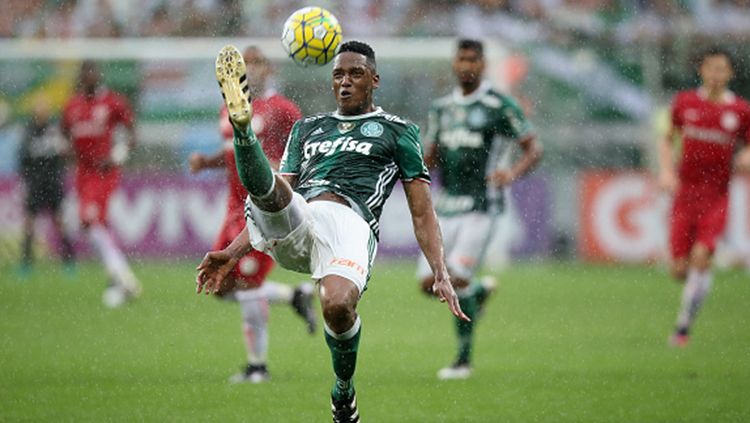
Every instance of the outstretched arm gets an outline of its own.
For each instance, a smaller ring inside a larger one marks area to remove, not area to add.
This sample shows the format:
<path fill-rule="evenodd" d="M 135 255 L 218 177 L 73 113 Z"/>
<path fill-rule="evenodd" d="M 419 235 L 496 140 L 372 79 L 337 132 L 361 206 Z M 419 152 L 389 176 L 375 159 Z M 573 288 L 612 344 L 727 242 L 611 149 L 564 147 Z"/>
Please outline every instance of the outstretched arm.
<path fill-rule="evenodd" d="M 221 150 L 210 156 L 199 153 L 192 153 L 189 158 L 188 162 L 191 173 L 197 173 L 208 168 L 217 168 L 225 166 L 225 155 L 223 150 Z"/>
<path fill-rule="evenodd" d="M 231 244 L 224 249 L 219 251 L 214 251 L 207 253 L 202 261 L 197 268 L 199 272 L 196 278 L 196 293 L 201 293 L 203 290 L 207 294 L 218 292 L 227 276 L 239 260 L 239 259 L 252 250 L 247 227 L 245 227 L 241 233 L 233 240 Z"/>
<path fill-rule="evenodd" d="M 675 136 L 679 136 L 679 131 L 676 127 L 671 126 L 666 135 L 659 142 L 658 148 L 659 176 L 659 187 L 663 190 L 671 193 L 675 192 L 678 184 L 678 180 L 676 174 L 674 160 L 674 152 L 673 145 Z"/>
<path fill-rule="evenodd" d="M 435 280 L 432 291 L 442 302 L 447 302 L 452 313 L 457 317 L 466 321 L 471 321 L 463 312 L 460 307 L 457 296 L 452 286 L 445 262 L 441 235 L 436 215 L 433 208 L 428 184 L 417 179 L 403 183 L 412 218 L 415 236 L 432 270 Z"/>

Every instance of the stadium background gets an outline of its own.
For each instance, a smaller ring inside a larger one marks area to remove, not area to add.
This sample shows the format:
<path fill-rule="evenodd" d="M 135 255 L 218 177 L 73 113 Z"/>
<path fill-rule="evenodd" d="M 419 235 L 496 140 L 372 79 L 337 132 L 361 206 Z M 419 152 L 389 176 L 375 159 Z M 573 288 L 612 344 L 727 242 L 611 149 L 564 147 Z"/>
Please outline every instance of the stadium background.
<path fill-rule="evenodd" d="M 339 17 L 346 39 L 363 39 L 376 48 L 383 84 L 376 97 L 378 104 L 423 126 L 429 101 L 451 89 L 453 81 L 449 66 L 456 36 L 476 36 L 488 41 L 490 64 L 488 75 L 496 85 L 518 97 L 538 132 L 547 153 L 539 170 L 512 187 L 512 210 L 500 226 L 488 258 L 490 269 L 504 269 L 511 259 L 521 262 L 520 272 L 506 275 L 553 280 L 567 272 L 596 275 L 578 288 L 589 290 L 610 270 L 582 266 L 578 262 L 612 262 L 659 263 L 663 261 L 667 202 L 654 188 L 655 142 L 666 125 L 668 104 L 674 92 L 697 84 L 692 57 L 702 47 L 717 43 L 729 48 L 738 59 L 733 90 L 750 97 L 750 46 L 750 4 L 740 0 L 667 0 L 658 2 L 617 0 L 466 0 L 316 1 Z M 15 173 L 15 158 L 22 126 L 34 100 L 43 95 L 57 111 L 72 92 L 81 58 L 102 60 L 106 83 L 129 96 L 136 110 L 139 145 L 126 166 L 125 180 L 111 207 L 112 226 L 127 252 L 136 258 L 138 276 L 181 267 L 184 280 L 212 241 L 224 213 L 223 175 L 219 172 L 197 177 L 187 173 L 186 160 L 191 151 L 213 152 L 218 147 L 217 112 L 221 101 L 212 72 L 214 53 L 226 43 L 259 45 L 277 66 L 276 88 L 299 103 L 304 114 L 334 108 L 328 85 L 329 69 L 301 69 L 285 58 L 277 39 L 285 16 L 304 3 L 297 1 L 188 0 L 119 2 L 103 0 L 10 0 L 0 16 L 0 264 L 3 270 L 2 289 L 9 293 L 60 276 L 48 259 L 42 259 L 43 274 L 20 286 L 12 271 L 18 257 L 23 192 Z M 395 192 L 384 213 L 379 262 L 396 262 L 404 284 L 411 284 L 409 260 L 416 251 L 402 192 Z M 729 257 L 750 258 L 750 181 L 738 178 L 733 182 L 730 224 L 723 250 Z M 662 267 L 639 267 L 611 267 L 625 282 L 650 278 L 665 284 L 668 277 Z M 730 394 L 717 410 L 727 420 L 748 418 L 748 408 L 734 403 Z M 592 411 L 570 421 L 639 420 L 639 414 L 615 414 L 605 419 Z M 77 233 L 74 195 L 65 200 L 68 231 Z M 20 324 L 31 316 L 5 302 L 3 315 Z M 730 325 L 736 348 L 748 348 L 747 332 Z M 735 299 L 748 298 L 746 274 L 731 273 L 724 278 L 745 282 Z M 84 264 L 81 279 L 96 285 L 102 274 Z M 54 248 L 55 237 L 45 236 L 36 248 L 42 255 Z M 15 333 L 6 326 L 6 358 L 23 349 L 8 347 Z M 736 389 L 747 386 L 736 380 L 749 373 L 746 365 L 730 378 Z M 615 317 L 629 322 L 625 309 L 613 307 Z M 728 354 L 730 365 L 748 357 Z M 676 306 L 676 291 L 670 293 L 668 307 Z M 666 335 L 672 316 L 668 313 L 662 329 Z M 49 233 L 47 222 L 38 222 L 41 233 Z M 727 309 L 742 310 L 741 303 L 728 303 Z M 570 315 L 587 316 L 583 306 Z M 191 290 L 187 279 L 179 290 Z M 690 421 L 674 416 L 665 421 Z M 27 291 L 20 294 L 33 306 Z M 710 357 L 716 350 L 701 350 Z M 746 314 L 735 325 L 748 321 Z M 657 413 L 643 419 L 664 417 Z"/>

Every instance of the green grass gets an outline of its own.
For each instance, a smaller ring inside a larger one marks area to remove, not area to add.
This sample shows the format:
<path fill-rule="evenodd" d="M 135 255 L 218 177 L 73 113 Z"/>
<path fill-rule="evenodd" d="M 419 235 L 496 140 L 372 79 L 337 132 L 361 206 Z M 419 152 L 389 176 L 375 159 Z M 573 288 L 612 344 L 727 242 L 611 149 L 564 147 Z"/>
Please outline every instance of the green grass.
<path fill-rule="evenodd" d="M 521 264 L 501 274 L 502 284 L 478 327 L 474 377 L 468 381 L 438 382 L 434 372 L 454 358 L 453 327 L 446 306 L 418 295 L 411 263 L 379 263 L 360 307 L 364 329 L 356 379 L 362 417 L 368 422 L 687 422 L 750 421 L 750 360 L 750 284 L 745 273 L 720 273 L 687 350 L 669 349 L 666 342 L 675 316 L 680 289 L 659 269 L 639 267 L 609 267 L 578 264 Z M 302 323 L 286 307 L 274 307 L 271 318 L 270 384 L 231 386 L 225 381 L 244 361 L 237 306 L 193 294 L 194 262 L 137 264 L 136 271 L 145 284 L 145 294 L 138 302 L 119 310 L 105 310 L 100 300 L 104 277 L 99 265 L 81 264 L 75 278 L 68 278 L 53 264 L 41 264 L 27 281 L 18 280 L 11 265 L 0 265 L 0 421 L 190 421 L 313 422 L 330 421 L 328 398 L 332 377 L 328 352 L 320 331 L 314 338 L 305 334 Z M 279 271 L 273 277 L 291 283 L 300 277 Z"/>

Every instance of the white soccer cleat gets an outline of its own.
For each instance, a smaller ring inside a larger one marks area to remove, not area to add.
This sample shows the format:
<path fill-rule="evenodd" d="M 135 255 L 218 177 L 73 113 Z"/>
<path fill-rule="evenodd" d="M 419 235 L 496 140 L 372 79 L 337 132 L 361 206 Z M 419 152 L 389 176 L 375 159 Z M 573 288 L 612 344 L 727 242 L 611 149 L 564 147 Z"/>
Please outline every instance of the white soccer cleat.
<path fill-rule="evenodd" d="M 111 309 L 118 308 L 125 304 L 128 298 L 128 294 L 126 290 L 122 287 L 118 285 L 111 285 L 104 290 L 102 297 L 102 302 L 106 307 Z"/>
<path fill-rule="evenodd" d="M 471 376 L 472 370 L 470 366 L 465 364 L 457 364 L 439 370 L 437 374 L 438 379 L 443 380 L 462 380 L 467 379 Z"/>
<path fill-rule="evenodd" d="M 480 278 L 480 283 L 487 292 L 491 294 L 492 293 L 496 290 L 498 286 L 498 282 L 496 278 L 490 275 L 486 275 Z"/>

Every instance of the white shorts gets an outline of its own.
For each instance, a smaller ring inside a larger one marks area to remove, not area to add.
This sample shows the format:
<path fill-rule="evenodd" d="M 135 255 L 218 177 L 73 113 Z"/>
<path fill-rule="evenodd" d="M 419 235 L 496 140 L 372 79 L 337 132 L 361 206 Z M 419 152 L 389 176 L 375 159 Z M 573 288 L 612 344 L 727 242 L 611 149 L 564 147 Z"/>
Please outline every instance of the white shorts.
<path fill-rule="evenodd" d="M 487 247 L 493 236 L 497 215 L 479 212 L 472 212 L 464 214 L 452 216 L 439 217 L 439 224 L 441 229 L 448 270 L 452 276 L 467 280 L 471 279 L 483 262 Z M 417 266 L 417 277 L 421 280 L 432 275 L 431 269 L 424 255 L 420 254 Z"/>
<path fill-rule="evenodd" d="M 350 280 L 357 286 L 361 294 L 366 288 L 372 266 L 376 253 L 377 243 L 371 229 L 364 220 L 349 207 L 330 201 L 318 201 L 307 203 L 300 194 L 294 193 L 291 203 L 282 211 L 271 214 L 261 211 L 253 206 L 247 220 L 251 243 L 254 248 L 267 252 L 284 268 L 302 273 L 310 274 L 315 281 L 329 275 L 337 275 Z M 277 236 L 280 232 L 286 236 Z"/>

